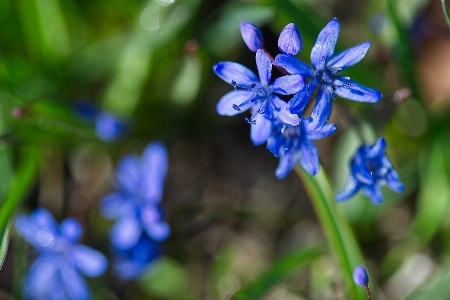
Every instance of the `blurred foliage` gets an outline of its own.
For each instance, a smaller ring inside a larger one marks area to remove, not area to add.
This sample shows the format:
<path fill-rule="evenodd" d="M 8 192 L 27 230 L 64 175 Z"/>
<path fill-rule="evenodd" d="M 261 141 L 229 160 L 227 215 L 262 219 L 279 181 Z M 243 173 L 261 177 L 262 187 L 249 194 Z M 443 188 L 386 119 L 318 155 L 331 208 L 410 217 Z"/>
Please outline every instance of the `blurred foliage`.
<path fill-rule="evenodd" d="M 0 276 L 0 292 L 20 297 L 20 287 L 26 261 L 31 261 L 26 248 L 10 231 L 10 224 L 22 201 L 24 210 L 46 205 L 60 219 L 70 215 L 77 218 L 85 228 L 84 242 L 108 254 L 107 235 L 109 224 L 97 214 L 97 203 L 110 188 L 114 162 L 126 153 L 139 153 L 149 141 L 159 139 L 167 144 L 170 155 L 170 168 L 163 203 L 174 234 L 164 246 L 165 256 L 154 262 L 138 283 L 116 281 L 111 273 L 88 282 L 96 299 L 267 299 L 350 299 L 364 299 L 364 290 L 351 284 L 350 273 L 355 264 L 367 264 L 374 299 L 448 299 L 450 240 L 450 144 L 449 20 L 445 1 L 409 0 L 366 1 L 350 0 L 232 0 L 210 1 L 193 0 L 123 1 L 0 0 L 0 90 L 0 257 L 5 258 L 9 237 L 13 237 Z M 242 117 L 226 118 L 217 116 L 214 109 L 217 101 L 232 88 L 213 75 L 212 65 L 220 61 L 237 61 L 255 70 L 254 54 L 247 50 L 240 36 L 239 25 L 243 19 L 262 27 L 268 51 L 277 55 L 277 35 L 287 23 L 295 22 L 301 32 L 305 48 L 297 55 L 309 64 L 309 53 L 321 28 L 334 16 L 341 21 L 341 31 L 337 46 L 338 51 L 370 39 L 372 46 L 365 59 L 344 73 L 362 83 L 381 90 L 385 96 L 378 104 L 370 105 L 337 99 L 331 121 L 339 125 L 338 133 L 319 144 L 323 168 L 329 170 L 330 178 L 323 174 L 313 179 L 301 174 L 304 187 L 293 174 L 279 182 L 274 175 L 277 160 L 262 147 L 253 147 L 249 139 L 249 129 Z M 407 188 L 402 195 L 384 189 L 385 203 L 376 207 L 361 194 L 339 206 L 332 203 L 333 188 L 340 189 L 345 181 L 350 157 L 361 143 L 373 142 L 380 134 L 388 140 L 388 153 Z M 130 121 L 132 130 L 129 136 L 113 144 L 104 143 L 96 138 L 92 120 L 86 120 L 75 111 L 78 104 L 89 104 L 101 110 L 108 110 Z M 332 246 L 316 248 L 317 242 L 327 240 Z"/>

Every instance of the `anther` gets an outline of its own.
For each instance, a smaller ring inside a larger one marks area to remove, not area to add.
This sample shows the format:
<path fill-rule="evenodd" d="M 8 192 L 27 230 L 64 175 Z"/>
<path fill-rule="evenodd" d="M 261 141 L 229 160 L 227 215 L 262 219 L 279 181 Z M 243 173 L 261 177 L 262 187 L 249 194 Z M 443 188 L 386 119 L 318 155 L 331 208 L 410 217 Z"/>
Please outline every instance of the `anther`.
<path fill-rule="evenodd" d="M 235 110 L 240 112 L 241 110 L 239 106 L 235 104 L 232 105 L 232 106 Z"/>

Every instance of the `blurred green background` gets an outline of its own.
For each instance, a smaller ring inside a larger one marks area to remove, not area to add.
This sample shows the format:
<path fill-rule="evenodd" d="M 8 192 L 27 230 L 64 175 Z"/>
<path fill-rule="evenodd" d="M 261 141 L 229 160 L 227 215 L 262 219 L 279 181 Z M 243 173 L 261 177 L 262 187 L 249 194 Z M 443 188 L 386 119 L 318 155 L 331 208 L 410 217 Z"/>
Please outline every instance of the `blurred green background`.
<path fill-rule="evenodd" d="M 108 253 L 107 233 L 111 224 L 102 219 L 97 210 L 98 200 L 110 190 L 115 163 L 124 154 L 141 152 L 147 143 L 157 139 L 163 141 L 169 149 L 170 165 L 163 202 L 173 234 L 165 244 L 165 253 L 138 282 L 119 282 L 109 274 L 88 282 L 96 299 L 225 299 L 235 294 L 234 299 L 347 299 L 336 263 L 327 248 L 321 227 L 300 182 L 293 173 L 279 182 L 274 175 L 278 160 L 263 147 L 254 147 L 249 138 L 249 126 L 241 116 L 221 117 L 214 112 L 217 101 L 232 88 L 214 75 L 212 65 L 220 61 L 236 61 L 255 70 L 254 53 L 247 49 L 240 36 L 239 25 L 243 20 L 257 24 L 263 30 L 267 50 L 276 56 L 278 34 L 287 23 L 295 22 L 301 32 L 305 46 L 298 56 L 309 64 L 309 53 L 320 30 L 335 16 L 342 24 L 337 47 L 339 51 L 370 39 L 372 46 L 364 60 L 344 73 L 348 76 L 383 93 L 384 97 L 375 106 L 336 99 L 331 121 L 338 124 L 337 134 L 318 143 L 323 166 L 329 171 L 335 189 L 343 188 L 350 158 L 361 142 L 361 137 L 372 143 L 381 134 L 388 140 L 388 153 L 407 189 L 399 195 L 384 189 L 385 203 L 376 207 L 361 195 L 339 206 L 354 230 L 371 275 L 371 287 L 376 300 L 450 299 L 450 179 L 450 35 L 438 0 L 391 0 L 381 1 L 339 0 L 153 0 L 149 1 L 45 0 L 0 0 L 0 205 L 0 225 L 3 250 L 9 235 L 7 225 L 21 201 L 21 209 L 26 211 L 38 206 L 49 208 L 59 220 L 72 215 L 84 225 L 83 242 Z M 81 103 L 91 104 L 116 114 L 132 123 L 130 134 L 123 140 L 110 144 L 98 141 L 93 126 L 76 115 L 75 106 Z M 21 298 L 20 280 L 32 260 L 27 247 L 12 230 L 9 251 L 0 274 L 0 299 Z"/>

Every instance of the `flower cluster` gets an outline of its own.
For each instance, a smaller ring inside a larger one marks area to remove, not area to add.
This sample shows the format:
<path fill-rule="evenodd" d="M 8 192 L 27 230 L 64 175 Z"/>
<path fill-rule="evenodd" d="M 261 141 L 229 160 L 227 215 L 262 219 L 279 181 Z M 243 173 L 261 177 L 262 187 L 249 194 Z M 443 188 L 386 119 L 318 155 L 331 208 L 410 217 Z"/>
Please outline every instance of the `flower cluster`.
<path fill-rule="evenodd" d="M 399 180 L 398 174 L 394 169 L 391 162 L 385 153 L 387 143 L 383 137 L 379 137 L 375 144 L 371 146 L 367 145 L 362 145 L 353 157 L 350 164 L 350 173 L 348 177 L 346 185 L 342 191 L 335 196 L 336 201 L 343 201 L 349 199 L 360 190 L 375 204 L 380 204 L 383 200 L 383 196 L 381 192 L 381 186 L 386 185 L 392 190 L 398 193 L 403 192 L 404 188 L 403 184 Z"/>
<path fill-rule="evenodd" d="M 116 174 L 117 191 L 104 197 L 100 205 L 100 212 L 104 218 L 117 220 L 113 226 L 110 235 L 115 254 L 115 262 L 114 267 L 116 275 L 123 279 L 132 279 L 140 275 L 150 262 L 157 257 L 160 251 L 160 247 L 158 243 L 168 238 L 170 234 L 170 227 L 163 219 L 163 214 L 158 205 L 162 197 L 164 182 L 168 167 L 168 158 L 166 149 L 161 142 L 153 142 L 147 146 L 141 158 L 134 155 L 129 155 L 122 158 L 117 167 Z"/>
<path fill-rule="evenodd" d="M 96 277 L 105 273 L 108 263 L 103 254 L 85 245 L 76 244 L 82 233 L 82 228 L 76 219 L 67 218 L 58 226 L 52 215 L 46 209 L 38 208 L 30 215 L 19 215 L 16 220 L 15 225 L 17 232 L 37 250 L 39 255 L 29 270 L 25 279 L 25 298 L 30 299 L 90 299 L 90 293 L 82 275 L 83 274 L 89 277 Z"/>
<path fill-rule="evenodd" d="M 267 142 L 267 148 L 281 160 L 275 174 L 279 178 L 285 177 L 298 162 L 310 175 L 315 175 L 319 170 L 319 159 L 317 149 L 313 141 L 327 137 L 337 130 L 336 124 L 327 124 L 332 111 L 332 101 L 337 95 L 350 100 L 373 103 L 378 101 L 382 96 L 379 91 L 364 86 L 346 76 L 336 74 L 359 62 L 365 55 L 371 44 L 366 42 L 333 55 L 339 32 L 340 25 L 337 19 L 333 19 L 321 31 L 311 52 L 311 67 L 294 56 L 303 48 L 301 35 L 295 24 L 288 24 L 282 31 L 278 40 L 278 47 L 281 53 L 273 59 L 264 48 L 264 41 L 260 29 L 252 23 L 241 22 L 241 31 L 243 40 L 251 51 L 256 52 L 256 64 L 259 77 L 246 67 L 234 62 L 220 62 L 213 67 L 214 71 L 219 77 L 233 86 L 234 90 L 223 96 L 218 103 L 216 109 L 219 114 L 230 116 L 249 110 L 253 111 L 251 117 L 246 119 L 251 125 L 251 139 L 256 146 Z M 302 115 L 315 90 L 318 90 L 314 107 L 309 118 Z M 277 78 L 271 83 L 272 66 L 279 68 L 285 75 Z M 286 103 L 279 95 L 292 96 Z"/>

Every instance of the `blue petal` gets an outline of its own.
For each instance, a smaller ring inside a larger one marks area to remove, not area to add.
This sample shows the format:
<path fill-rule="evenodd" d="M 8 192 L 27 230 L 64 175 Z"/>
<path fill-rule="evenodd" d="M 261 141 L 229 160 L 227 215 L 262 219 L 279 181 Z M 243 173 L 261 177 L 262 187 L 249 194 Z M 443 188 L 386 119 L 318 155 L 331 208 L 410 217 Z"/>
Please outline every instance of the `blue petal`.
<path fill-rule="evenodd" d="M 272 121 L 269 120 L 265 118 L 263 114 L 257 114 L 254 120 L 256 121 L 255 125 L 251 125 L 251 139 L 254 145 L 260 145 L 264 143 L 270 135 L 272 130 Z"/>
<path fill-rule="evenodd" d="M 139 158 L 135 155 L 127 155 L 120 160 L 117 167 L 116 172 L 116 176 L 120 189 L 130 194 L 136 194 L 139 189 L 139 182 L 141 174 L 140 169 L 140 163 Z"/>
<path fill-rule="evenodd" d="M 371 45 L 368 41 L 343 51 L 335 55 L 329 60 L 327 64 L 327 68 L 332 69 L 333 73 L 339 72 L 348 68 L 354 65 L 364 58 L 367 52 Z"/>
<path fill-rule="evenodd" d="M 301 75 L 285 75 L 287 76 L 282 76 L 276 79 L 272 85 L 273 91 L 275 93 L 283 95 L 287 95 L 294 94 L 298 92 L 304 87 L 304 83 L 303 78 Z"/>
<path fill-rule="evenodd" d="M 115 115 L 111 113 L 103 111 L 96 116 L 95 121 L 95 127 L 97 136 L 102 140 L 107 142 L 111 142 L 119 139 L 123 137 L 127 131 L 128 127 L 125 121 L 120 119 Z"/>
<path fill-rule="evenodd" d="M 58 259 L 53 255 L 40 255 L 29 270 L 25 279 L 24 289 L 26 294 L 29 299 L 50 299 L 48 300 L 66 299 L 67 295 L 61 283 L 58 267 Z"/>
<path fill-rule="evenodd" d="M 319 158 L 318 150 L 313 141 L 304 138 L 300 146 L 301 151 L 300 164 L 305 170 L 307 172 L 311 175 L 316 175 L 319 171 L 320 169 Z"/>
<path fill-rule="evenodd" d="M 300 123 L 300 119 L 298 115 L 296 114 L 292 114 L 288 109 L 288 104 L 279 98 L 275 96 L 273 96 L 273 101 L 274 105 L 279 109 L 275 110 L 276 112 L 277 117 L 284 123 L 294 126 L 298 126 Z"/>
<path fill-rule="evenodd" d="M 124 217 L 115 223 L 111 231 L 111 241 L 114 246 L 119 249 L 128 249 L 134 246 L 138 241 L 141 234 L 142 230 L 141 226 L 137 219 L 133 217 Z"/>
<path fill-rule="evenodd" d="M 355 268 L 353 275 L 353 279 L 355 283 L 361 286 L 367 286 L 369 282 L 369 278 L 365 269 L 363 266 L 359 266 Z"/>
<path fill-rule="evenodd" d="M 281 138 L 277 138 L 277 137 L 272 135 L 267 139 L 267 143 L 266 148 L 273 154 L 277 157 L 279 157 L 280 148 L 281 144 Z"/>
<path fill-rule="evenodd" d="M 240 90 L 234 91 L 229 92 L 222 97 L 219 101 L 216 107 L 216 110 L 220 115 L 231 116 L 238 114 L 251 108 L 253 104 L 249 101 L 254 97 L 254 93 L 251 91 Z M 232 105 L 238 105 L 238 106 L 242 103 L 246 102 L 247 101 L 249 102 L 244 105 L 240 107 L 240 111 L 236 110 Z"/>
<path fill-rule="evenodd" d="M 377 205 L 382 203 L 384 198 L 383 197 L 380 186 L 378 184 L 375 184 L 371 185 L 363 185 L 361 190 L 363 194 L 370 198 L 370 199 L 373 204 L 377 204 Z"/>
<path fill-rule="evenodd" d="M 114 264 L 114 275 L 118 278 L 124 280 L 132 280 L 137 278 L 144 271 L 148 264 L 144 262 L 139 261 L 127 260 L 117 260 Z"/>
<path fill-rule="evenodd" d="M 263 50 L 259 49 L 258 49 L 256 53 L 256 63 L 261 84 L 264 86 L 268 86 L 270 81 L 272 68 L 272 64 L 269 57 L 267 55 Z"/>
<path fill-rule="evenodd" d="M 289 23 L 291 24 L 286 25 L 280 34 L 278 41 L 278 47 L 281 52 L 287 55 L 295 55 L 301 50 L 303 45 L 302 40 L 300 33 L 298 29 L 294 23 Z"/>
<path fill-rule="evenodd" d="M 255 25 L 251 23 L 247 22 L 241 22 L 240 27 L 241 34 L 244 41 L 247 46 L 251 51 L 255 52 L 259 49 L 264 47 L 264 42 L 262 34 L 259 28 Z"/>
<path fill-rule="evenodd" d="M 96 277 L 102 275 L 106 271 L 108 264 L 106 257 L 100 252 L 84 245 L 75 245 L 70 253 L 73 262 L 78 270 L 84 274 L 90 277 Z"/>
<path fill-rule="evenodd" d="M 163 143 L 155 141 L 149 144 L 144 151 L 141 160 L 141 174 L 142 172 L 141 178 L 140 195 L 146 200 L 156 204 L 161 200 L 164 186 L 164 182 L 168 168 L 168 156 L 167 151 Z"/>
<path fill-rule="evenodd" d="M 319 34 L 316 41 L 314 46 L 311 52 L 311 60 L 312 64 L 315 69 L 324 69 L 326 61 L 331 57 L 334 51 L 337 40 L 339 35 L 340 27 L 339 21 L 335 18 L 326 25 Z"/>
<path fill-rule="evenodd" d="M 361 153 L 361 149 L 359 149 L 353 158 L 350 164 L 352 174 L 356 177 L 357 180 L 365 184 L 369 184 L 370 185 L 374 183 L 374 180 L 372 175 L 370 171 L 368 170 L 365 159 L 363 158 Z"/>
<path fill-rule="evenodd" d="M 308 65 L 301 61 L 297 58 L 292 56 L 284 55 L 279 54 L 275 58 L 274 65 L 284 68 L 289 74 L 295 74 L 300 75 L 305 78 L 309 78 L 314 77 L 314 70 Z"/>
<path fill-rule="evenodd" d="M 394 170 L 392 170 L 386 174 L 386 185 L 392 190 L 397 193 L 400 193 L 404 191 L 404 187 L 403 183 L 399 181 L 398 173 Z"/>
<path fill-rule="evenodd" d="M 35 211 L 31 214 L 31 218 L 32 222 L 34 222 L 36 227 L 40 229 L 45 228 L 49 230 L 54 234 L 56 235 L 58 231 L 58 225 L 55 220 L 51 213 L 47 210 L 43 208 L 38 208 L 34 210 Z"/>
<path fill-rule="evenodd" d="M 60 275 L 64 286 L 67 292 L 71 299 L 84 300 L 90 299 L 90 292 L 83 278 L 79 272 L 75 269 L 73 265 L 65 261 L 60 260 L 59 265 L 60 271 Z"/>
<path fill-rule="evenodd" d="M 99 205 L 99 210 L 101 215 L 106 219 L 114 219 L 120 216 L 123 212 L 122 208 L 126 205 L 126 202 L 123 195 L 119 193 L 113 193 L 105 196 L 101 201 Z"/>
<path fill-rule="evenodd" d="M 379 159 L 384 155 L 385 155 L 386 146 L 387 146 L 386 140 L 382 137 L 379 137 L 376 142 L 365 155 L 366 159 L 374 160 Z"/>
<path fill-rule="evenodd" d="M 288 103 L 290 112 L 293 113 L 301 114 L 304 110 L 309 101 L 312 94 L 313 93 L 317 86 L 317 82 L 314 80 L 306 84 L 305 87 L 291 98 Z"/>
<path fill-rule="evenodd" d="M 312 140 L 319 140 L 327 137 L 333 134 L 337 129 L 337 125 L 335 124 L 327 124 L 323 126 L 313 130 L 308 130 L 309 119 L 302 118 L 303 125 L 305 129 L 306 138 Z"/>
<path fill-rule="evenodd" d="M 60 227 L 61 235 L 73 243 L 77 242 L 81 236 L 82 232 L 82 228 L 79 222 L 73 218 L 67 218 L 61 223 Z"/>
<path fill-rule="evenodd" d="M 212 67 L 217 76 L 219 76 L 221 79 L 230 84 L 234 81 L 239 84 L 248 85 L 255 83 L 259 83 L 258 77 L 250 70 L 246 67 L 240 64 L 233 62 L 226 61 L 224 62 L 220 62 Z"/>
<path fill-rule="evenodd" d="M 145 206 L 141 211 L 141 217 L 144 227 L 144 228 L 147 233 L 153 240 L 157 241 L 161 241 L 166 240 L 169 236 L 171 231 L 169 226 L 167 223 L 160 221 L 161 217 L 161 213 L 155 208 L 151 206 Z"/>
<path fill-rule="evenodd" d="M 346 76 L 336 76 L 333 84 L 334 84 L 336 94 L 344 98 L 360 102 L 375 103 L 381 99 L 382 95 L 378 90 L 366 87 L 367 86 L 362 85 Z"/>
<path fill-rule="evenodd" d="M 36 249 L 40 249 L 40 245 L 37 243 L 36 238 L 37 233 L 39 229 L 34 222 L 32 222 L 28 216 L 24 214 L 21 214 L 16 218 L 15 223 L 15 228 L 18 233 L 29 243 L 35 247 Z"/>
<path fill-rule="evenodd" d="M 361 187 L 361 185 L 352 174 L 349 174 L 346 184 L 343 190 L 338 193 L 335 197 L 335 201 L 340 202 L 346 200 L 347 200 L 352 197 L 358 192 Z"/>
<path fill-rule="evenodd" d="M 298 157 L 290 151 L 285 151 L 287 150 L 283 149 L 280 152 L 280 158 L 279 163 L 275 172 L 276 178 L 281 179 L 287 176 L 296 164 Z"/>
<path fill-rule="evenodd" d="M 310 122 L 308 126 L 308 130 L 313 130 L 321 127 L 326 124 L 330 117 L 332 110 L 331 93 L 325 88 L 321 87 L 318 92 L 316 99 L 316 103 L 311 113 Z"/>

